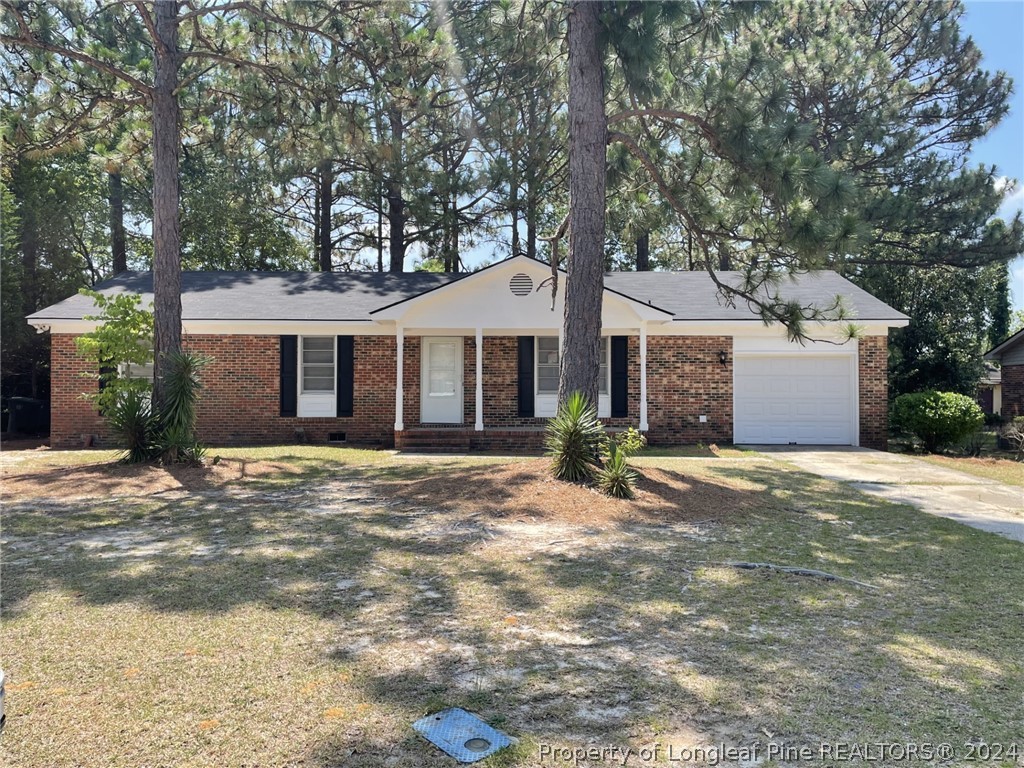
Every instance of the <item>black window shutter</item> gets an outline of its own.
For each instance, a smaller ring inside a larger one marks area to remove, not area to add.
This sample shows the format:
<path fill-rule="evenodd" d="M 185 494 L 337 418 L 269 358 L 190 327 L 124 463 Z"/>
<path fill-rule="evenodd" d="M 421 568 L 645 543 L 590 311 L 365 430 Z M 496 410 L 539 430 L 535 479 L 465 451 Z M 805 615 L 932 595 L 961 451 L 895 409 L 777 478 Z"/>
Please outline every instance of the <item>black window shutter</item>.
<path fill-rule="evenodd" d="M 98 384 L 98 389 L 102 392 L 106 387 L 108 383 L 108 377 L 117 371 L 117 366 L 109 360 L 105 360 L 100 363 L 98 370 L 99 375 Z"/>
<path fill-rule="evenodd" d="M 337 381 L 336 385 L 337 399 L 337 417 L 353 417 L 354 401 L 354 337 L 350 335 L 338 335 L 337 340 Z"/>
<path fill-rule="evenodd" d="M 298 337 L 294 335 L 281 335 L 280 340 L 280 363 L 279 367 L 280 379 L 280 416 L 285 417 L 293 417 L 297 415 L 298 346 Z"/>
<path fill-rule="evenodd" d="M 534 376 L 535 342 L 533 336 L 518 336 L 518 416 L 523 417 L 531 417 L 535 416 L 534 393 Z"/>
<path fill-rule="evenodd" d="M 612 336 L 611 341 L 611 417 L 626 417 L 628 413 L 628 338 L 624 336 Z"/>

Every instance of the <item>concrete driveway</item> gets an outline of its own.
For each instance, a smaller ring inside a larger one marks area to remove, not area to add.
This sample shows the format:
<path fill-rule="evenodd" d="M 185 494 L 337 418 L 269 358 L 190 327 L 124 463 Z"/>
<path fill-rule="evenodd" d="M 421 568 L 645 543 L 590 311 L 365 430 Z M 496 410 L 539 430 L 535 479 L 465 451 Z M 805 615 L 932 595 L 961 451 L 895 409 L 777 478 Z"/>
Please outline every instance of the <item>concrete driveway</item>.
<path fill-rule="evenodd" d="M 792 463 L 802 470 L 831 479 L 845 482 L 866 493 L 895 502 L 909 504 L 927 513 L 952 519 L 970 526 L 1024 542 L 1024 489 L 1007 485 L 935 465 L 907 456 L 851 447 L 765 446 L 756 446 L 758 451 Z"/>

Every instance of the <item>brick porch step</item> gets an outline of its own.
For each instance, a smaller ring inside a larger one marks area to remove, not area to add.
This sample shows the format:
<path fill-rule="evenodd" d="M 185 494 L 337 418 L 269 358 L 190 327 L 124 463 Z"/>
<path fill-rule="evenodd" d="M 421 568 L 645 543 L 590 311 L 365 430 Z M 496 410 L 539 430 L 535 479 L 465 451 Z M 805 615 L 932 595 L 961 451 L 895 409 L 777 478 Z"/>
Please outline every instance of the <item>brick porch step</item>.
<path fill-rule="evenodd" d="M 407 450 L 419 452 L 467 452 L 471 449 L 472 432 L 464 429 L 440 428 L 436 429 L 418 429 L 404 430 L 395 434 L 395 447 L 399 450 Z"/>

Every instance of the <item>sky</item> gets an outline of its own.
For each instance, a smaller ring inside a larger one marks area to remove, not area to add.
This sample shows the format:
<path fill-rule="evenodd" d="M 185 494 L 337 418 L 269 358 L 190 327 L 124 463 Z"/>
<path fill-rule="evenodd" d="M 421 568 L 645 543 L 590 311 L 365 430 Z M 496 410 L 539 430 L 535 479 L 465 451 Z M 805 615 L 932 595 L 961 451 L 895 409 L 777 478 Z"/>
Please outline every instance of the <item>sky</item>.
<path fill-rule="evenodd" d="M 995 165 L 1000 175 L 1024 182 L 1024 0 L 966 0 L 966 14 L 961 19 L 961 30 L 973 38 L 983 55 L 982 67 L 991 71 L 1003 70 L 1014 80 L 1014 92 L 1011 98 L 1010 112 L 999 125 L 973 147 L 971 158 L 976 164 Z M 1014 309 L 1024 309 L 1024 257 L 1018 257 L 1011 266 L 1011 290 Z M 1024 209 L 1024 184 L 1018 184 L 1015 190 L 1008 194 L 1000 212 L 1006 218 Z"/>

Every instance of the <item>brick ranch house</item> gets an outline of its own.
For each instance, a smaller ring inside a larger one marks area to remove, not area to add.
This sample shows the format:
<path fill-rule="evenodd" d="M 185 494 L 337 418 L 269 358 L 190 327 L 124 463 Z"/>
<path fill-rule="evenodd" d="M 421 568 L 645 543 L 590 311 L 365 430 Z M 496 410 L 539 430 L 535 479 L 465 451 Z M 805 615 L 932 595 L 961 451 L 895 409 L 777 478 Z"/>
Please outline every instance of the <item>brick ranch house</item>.
<path fill-rule="evenodd" d="M 550 266 L 516 256 L 469 275 L 442 274 L 189 272 L 181 280 L 185 346 L 211 356 L 198 413 L 199 437 L 210 444 L 291 442 L 297 439 L 375 444 L 402 448 L 511 449 L 538 447 L 546 420 L 555 413 L 564 290 L 560 287 L 552 310 Z M 836 325 L 824 322 L 814 329 L 815 342 L 791 343 L 780 326 L 767 326 L 745 306 L 728 306 L 707 274 L 695 272 L 607 273 L 602 312 L 602 353 L 599 414 L 611 428 L 637 426 L 653 444 L 712 442 L 857 445 L 885 449 L 887 433 L 887 329 L 905 325 L 907 318 L 838 275 L 825 271 L 807 274 L 780 286 L 780 294 L 806 305 L 830 306 L 840 294 L 862 328 L 859 339 L 844 341 Z M 91 328 L 92 299 L 76 295 L 27 318 L 40 332 L 50 331 L 52 346 L 52 446 L 73 447 L 105 439 L 102 420 L 81 394 L 90 385 L 90 364 L 76 354 L 74 336 Z M 96 287 L 104 293 L 131 292 L 151 301 L 151 274 L 126 272 Z"/>
<path fill-rule="evenodd" d="M 1000 364 L 999 379 L 1001 394 L 1001 408 L 992 410 L 999 413 L 1007 421 L 1020 416 L 1024 416 L 1024 329 L 1011 336 L 985 354 L 985 359 Z"/>

